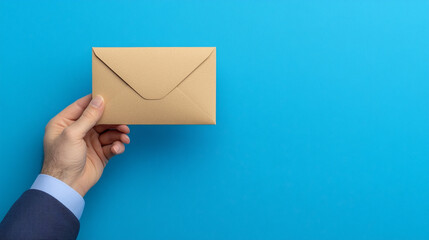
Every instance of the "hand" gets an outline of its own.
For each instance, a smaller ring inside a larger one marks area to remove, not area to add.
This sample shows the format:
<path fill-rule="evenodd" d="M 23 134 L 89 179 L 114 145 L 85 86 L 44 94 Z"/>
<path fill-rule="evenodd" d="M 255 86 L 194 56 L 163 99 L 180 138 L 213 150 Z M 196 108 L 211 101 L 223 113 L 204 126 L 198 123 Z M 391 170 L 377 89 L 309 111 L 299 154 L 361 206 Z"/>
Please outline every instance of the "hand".
<path fill-rule="evenodd" d="M 109 159 L 115 155 L 123 153 L 125 149 L 124 143 L 127 144 L 131 141 L 127 135 L 130 131 L 127 125 L 101 125 L 95 126 L 97 122 L 101 117 L 104 110 L 104 100 L 100 95 L 91 100 L 91 95 L 87 95 L 70 105 L 51 120 L 47 125 L 45 130 L 44 145 L 44 161 L 41 173 L 52 176 L 66 183 L 83 196 L 99 179 Z"/>

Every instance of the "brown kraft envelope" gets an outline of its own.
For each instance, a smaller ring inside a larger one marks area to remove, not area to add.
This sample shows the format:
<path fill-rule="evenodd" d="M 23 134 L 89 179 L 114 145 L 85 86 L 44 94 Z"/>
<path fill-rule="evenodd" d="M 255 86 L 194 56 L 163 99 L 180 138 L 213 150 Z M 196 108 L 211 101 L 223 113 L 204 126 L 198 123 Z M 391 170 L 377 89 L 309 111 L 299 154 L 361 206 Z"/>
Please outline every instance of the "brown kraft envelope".
<path fill-rule="evenodd" d="M 126 47 L 122 48 L 116 47 L 93 47 L 92 52 L 92 96 L 101 95 L 105 101 L 105 111 L 98 124 L 216 124 L 216 47 Z"/>

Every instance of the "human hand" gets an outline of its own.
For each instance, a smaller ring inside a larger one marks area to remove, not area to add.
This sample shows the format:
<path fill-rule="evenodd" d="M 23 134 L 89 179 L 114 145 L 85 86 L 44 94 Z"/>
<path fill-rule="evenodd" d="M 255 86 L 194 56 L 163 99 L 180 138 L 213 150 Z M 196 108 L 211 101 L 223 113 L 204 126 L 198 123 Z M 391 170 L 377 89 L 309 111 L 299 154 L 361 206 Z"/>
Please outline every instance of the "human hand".
<path fill-rule="evenodd" d="M 44 161 L 41 173 L 52 176 L 66 183 L 83 196 L 99 179 L 109 159 L 115 155 L 123 153 L 125 149 L 124 143 L 127 144 L 131 141 L 127 135 L 130 131 L 127 125 L 101 125 L 95 126 L 97 122 L 101 117 L 104 110 L 104 99 L 100 96 L 96 96 L 91 102 L 91 95 L 87 95 L 70 105 L 48 122 L 45 130 L 44 145 Z"/>

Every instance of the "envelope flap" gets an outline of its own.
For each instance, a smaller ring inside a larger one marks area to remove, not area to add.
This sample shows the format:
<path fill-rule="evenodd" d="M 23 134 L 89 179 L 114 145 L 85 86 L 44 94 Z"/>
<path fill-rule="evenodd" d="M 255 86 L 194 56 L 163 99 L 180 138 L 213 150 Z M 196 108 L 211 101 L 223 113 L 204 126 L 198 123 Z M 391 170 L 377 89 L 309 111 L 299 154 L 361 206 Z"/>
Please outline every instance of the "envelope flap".
<path fill-rule="evenodd" d="M 211 55 L 214 48 L 208 47 L 137 47 L 135 48 L 93 48 L 94 55 L 105 64 L 142 97 L 146 99 L 150 99 L 154 100 L 163 98 L 167 95 Z"/>

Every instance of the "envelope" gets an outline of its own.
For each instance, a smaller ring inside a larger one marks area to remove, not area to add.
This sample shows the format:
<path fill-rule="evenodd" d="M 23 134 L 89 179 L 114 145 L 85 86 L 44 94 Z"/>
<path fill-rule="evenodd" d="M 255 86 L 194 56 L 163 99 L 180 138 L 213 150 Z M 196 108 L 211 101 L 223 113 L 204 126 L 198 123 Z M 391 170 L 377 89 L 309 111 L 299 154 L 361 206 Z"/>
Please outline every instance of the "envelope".
<path fill-rule="evenodd" d="M 216 47 L 106 47 L 93 47 L 92 52 L 92 96 L 101 95 L 105 101 L 105 111 L 98 124 L 216 124 Z"/>

